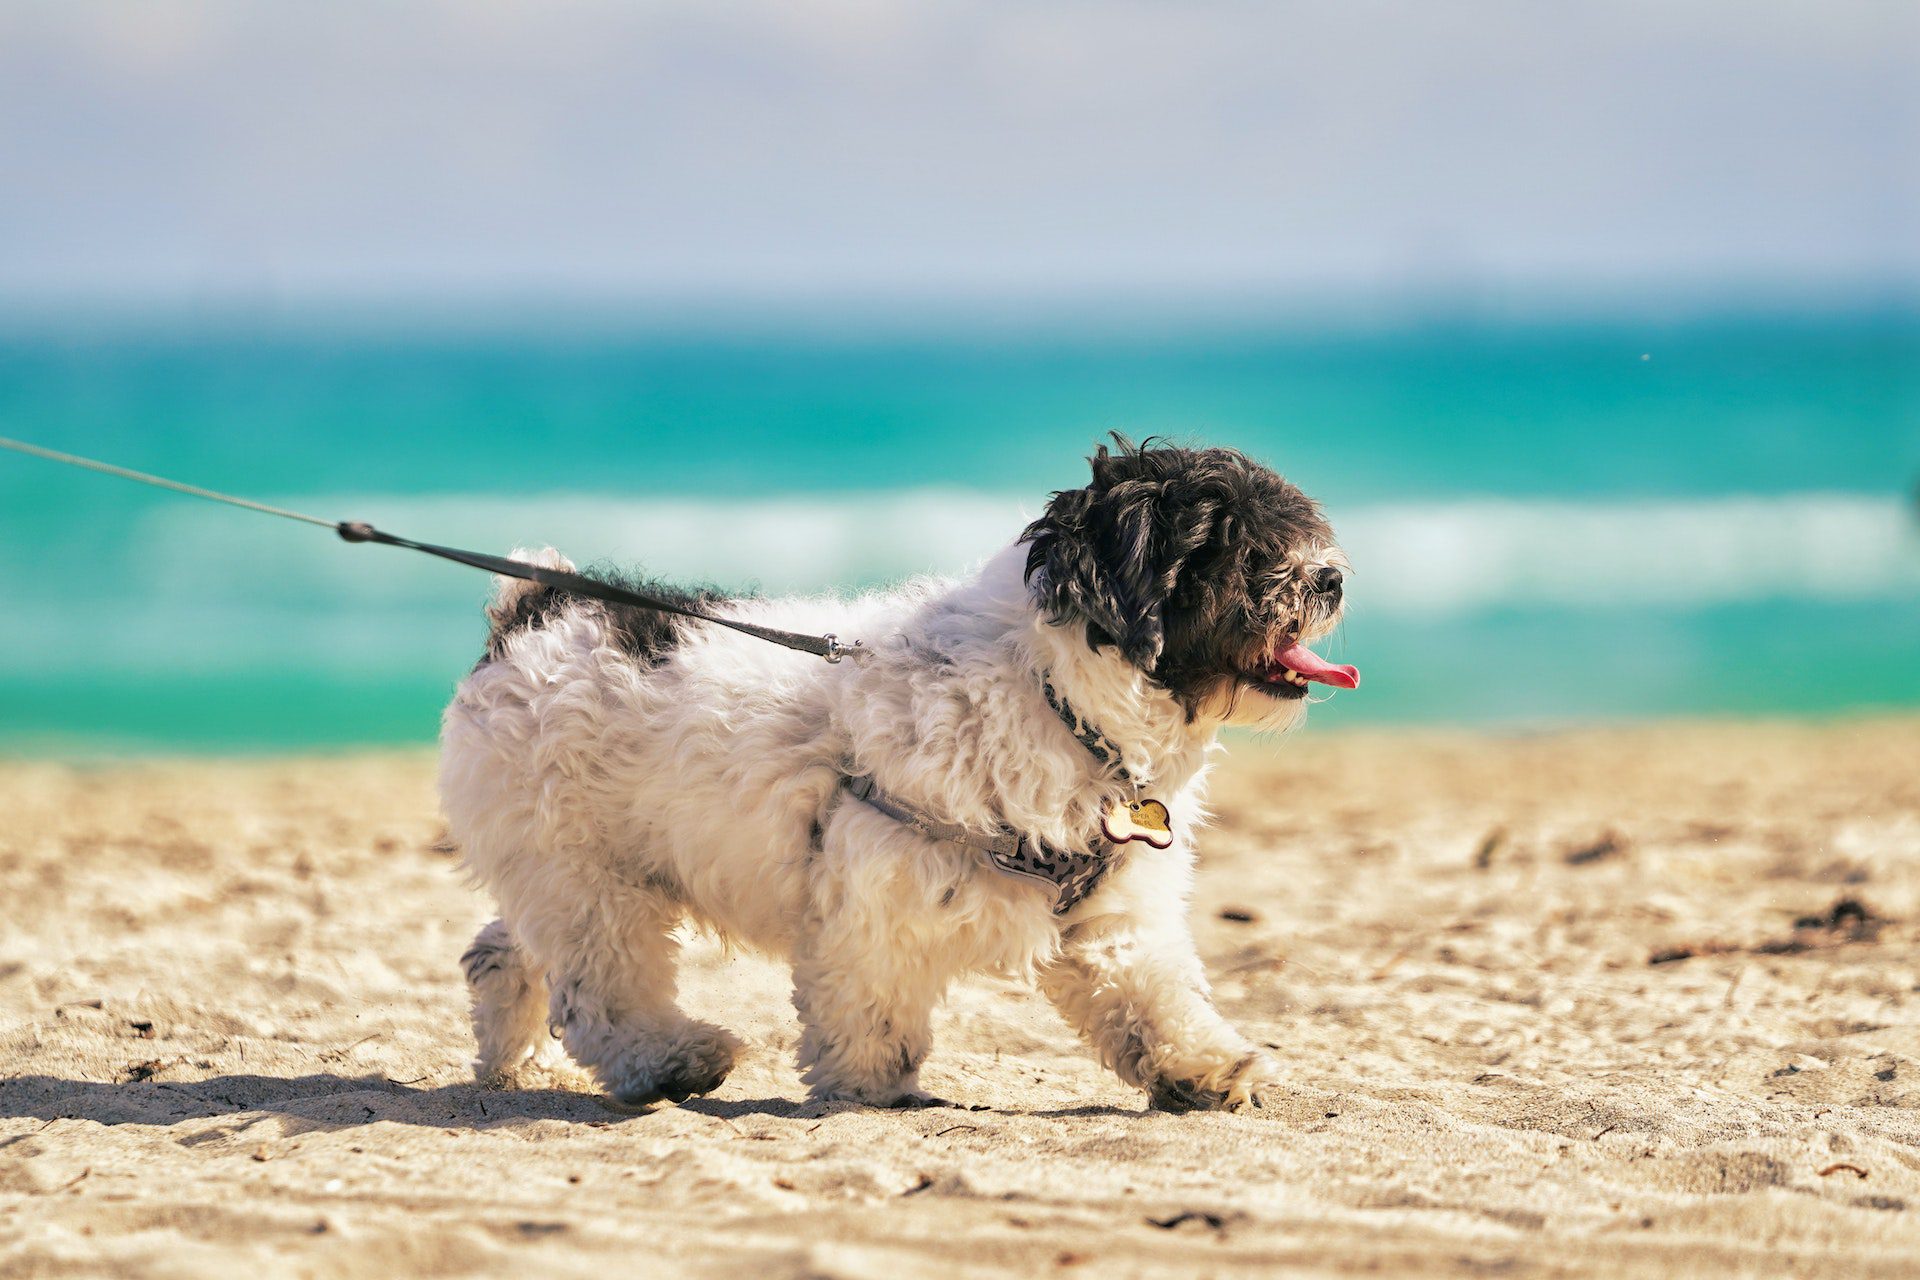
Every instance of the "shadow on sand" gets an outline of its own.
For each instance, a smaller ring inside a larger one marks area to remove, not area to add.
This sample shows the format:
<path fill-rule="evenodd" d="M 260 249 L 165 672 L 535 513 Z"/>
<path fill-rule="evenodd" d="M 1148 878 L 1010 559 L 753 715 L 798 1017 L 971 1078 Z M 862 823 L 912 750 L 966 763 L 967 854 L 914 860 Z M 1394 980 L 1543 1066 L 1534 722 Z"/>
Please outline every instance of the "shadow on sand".
<path fill-rule="evenodd" d="M 85 1120 L 105 1125 L 134 1124 L 163 1126 L 228 1117 L 268 1115 L 282 1117 L 290 1133 L 348 1129 L 387 1123 L 474 1130 L 551 1120 L 601 1127 L 640 1120 L 673 1109 L 669 1103 L 641 1109 L 622 1107 L 597 1094 L 558 1088 L 490 1089 L 470 1082 L 422 1088 L 376 1075 L 313 1074 L 291 1077 L 232 1073 L 194 1081 L 101 1082 L 32 1074 L 0 1080 L 0 1119 Z M 855 1104 L 806 1102 L 777 1097 L 730 1100 L 695 1098 L 678 1105 L 678 1110 L 727 1121 L 757 1116 L 788 1120 L 817 1120 L 840 1113 L 869 1110 Z M 1125 1108 L 1095 1105 L 1025 1113 L 1048 1118 L 1137 1115 Z M 961 1107 L 935 1109 L 946 1115 L 995 1110 Z"/>

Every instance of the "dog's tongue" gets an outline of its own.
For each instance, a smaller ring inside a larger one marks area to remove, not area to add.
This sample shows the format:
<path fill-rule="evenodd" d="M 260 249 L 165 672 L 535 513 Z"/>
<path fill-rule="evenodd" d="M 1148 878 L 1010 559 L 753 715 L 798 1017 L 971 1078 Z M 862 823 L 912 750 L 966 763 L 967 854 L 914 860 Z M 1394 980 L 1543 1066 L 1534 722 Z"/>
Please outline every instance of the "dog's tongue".
<path fill-rule="evenodd" d="M 1329 663 L 1304 645 L 1296 643 L 1276 654 L 1276 661 L 1310 681 L 1324 683 L 1338 688 L 1353 689 L 1359 686 L 1360 673 L 1355 666 Z"/>

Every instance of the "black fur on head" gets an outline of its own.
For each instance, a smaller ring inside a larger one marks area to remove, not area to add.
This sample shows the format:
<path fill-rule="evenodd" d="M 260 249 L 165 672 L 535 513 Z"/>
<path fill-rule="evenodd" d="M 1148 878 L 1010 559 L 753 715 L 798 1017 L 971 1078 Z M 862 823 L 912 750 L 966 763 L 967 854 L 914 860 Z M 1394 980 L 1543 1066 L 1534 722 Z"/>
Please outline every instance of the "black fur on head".
<path fill-rule="evenodd" d="M 1027 579 L 1044 614 L 1057 625 L 1081 620 L 1094 650 L 1110 646 L 1194 710 L 1210 695 L 1245 684 L 1285 700 L 1305 691 L 1267 680 L 1265 658 L 1290 640 L 1324 631 L 1338 613 L 1341 556 L 1317 503 L 1272 470 L 1229 448 L 1192 449 L 1147 441 L 1136 447 L 1116 432 L 1112 451 L 1102 444 L 1091 458 L 1092 482 L 1084 488 L 1056 492 L 1043 515 L 1025 529 Z"/>

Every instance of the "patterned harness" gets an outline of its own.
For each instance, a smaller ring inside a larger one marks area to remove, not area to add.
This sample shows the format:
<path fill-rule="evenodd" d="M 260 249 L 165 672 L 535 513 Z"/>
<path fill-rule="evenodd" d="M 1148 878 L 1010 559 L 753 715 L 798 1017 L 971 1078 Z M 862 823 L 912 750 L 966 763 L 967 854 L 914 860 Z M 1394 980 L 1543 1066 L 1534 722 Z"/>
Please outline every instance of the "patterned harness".
<path fill-rule="evenodd" d="M 1054 915 L 1067 913 L 1092 893 L 1117 860 L 1118 847 L 1097 830 L 1089 851 L 1063 849 L 1030 839 L 1007 826 L 986 833 L 958 824 L 943 822 L 881 790 L 871 775 L 843 776 L 843 787 L 856 799 L 932 839 L 960 844 L 984 854 L 997 870 L 1046 884 L 1055 889 Z M 1048 681 L 1042 681 L 1047 702 L 1070 731 L 1116 777 L 1131 784 L 1133 780 L 1114 745 L 1070 708 Z"/>

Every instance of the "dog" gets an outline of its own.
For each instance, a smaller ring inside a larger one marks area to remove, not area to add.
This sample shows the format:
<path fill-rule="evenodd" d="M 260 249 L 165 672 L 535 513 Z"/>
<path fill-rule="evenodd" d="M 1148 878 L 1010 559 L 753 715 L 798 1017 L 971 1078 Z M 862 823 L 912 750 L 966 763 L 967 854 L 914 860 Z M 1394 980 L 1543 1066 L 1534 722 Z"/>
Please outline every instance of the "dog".
<path fill-rule="evenodd" d="M 925 579 L 859 598 L 728 599 L 709 591 L 671 597 L 694 611 L 792 630 L 864 638 L 863 661 L 832 664 L 706 622 L 572 596 L 562 590 L 503 578 L 491 603 L 488 648 L 444 712 L 439 789 L 466 870 L 500 907 L 464 956 L 481 1080 L 496 1080 L 525 1062 L 550 1032 L 614 1099 L 633 1106 L 709 1093 L 724 1081 L 741 1046 L 726 1029 L 689 1017 L 676 1003 L 674 928 L 687 918 L 727 939 L 790 961 L 802 1033 L 797 1064 L 813 1098 L 888 1107 L 937 1104 L 918 1087 L 934 1010 L 955 977 L 981 971 L 1029 975 L 1108 1066 L 1159 1110 L 1242 1109 L 1278 1099 L 1283 1072 L 1216 1012 L 1186 919 L 1209 758 L 1225 725 L 1284 731 L 1304 717 L 1310 684 L 1354 687 L 1358 671 L 1321 660 L 1308 646 L 1340 621 L 1346 560 L 1316 502 L 1272 470 L 1231 449 L 1130 443 L 1117 434 L 1092 455 L 1090 484 L 1058 493 L 1016 540 L 965 580 Z M 551 550 L 522 558 L 571 569 Z"/>

